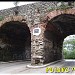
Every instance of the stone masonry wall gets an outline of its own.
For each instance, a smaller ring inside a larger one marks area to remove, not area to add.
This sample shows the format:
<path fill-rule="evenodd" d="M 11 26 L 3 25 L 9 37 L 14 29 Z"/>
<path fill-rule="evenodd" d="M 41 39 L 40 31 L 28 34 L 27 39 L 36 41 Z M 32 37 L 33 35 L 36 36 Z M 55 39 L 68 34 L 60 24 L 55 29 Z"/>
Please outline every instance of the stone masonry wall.
<path fill-rule="evenodd" d="M 42 2 L 40 1 L 32 4 L 30 4 L 19 6 L 18 11 L 19 11 L 19 15 L 21 15 L 25 16 L 29 26 L 33 25 L 34 21 L 34 20 L 36 17 L 35 18 L 36 13 L 36 9 L 40 8 L 39 9 L 40 15 L 43 16 L 45 16 L 43 15 L 47 13 L 45 12 L 47 12 L 49 7 L 54 6 L 55 6 L 55 3 L 58 3 L 53 1 L 54 2 L 50 1 L 52 2 Z M 0 12 L 0 16 L 6 17 L 14 15 L 14 13 L 15 7 L 13 8 L 2 10 Z"/>
<path fill-rule="evenodd" d="M 44 45 L 43 50 L 44 48 L 43 52 L 44 51 L 43 59 L 44 59 L 43 63 L 45 64 L 50 62 L 62 59 L 62 47 L 63 43 L 62 45 L 63 42 L 61 38 L 61 35 L 58 35 L 58 33 L 56 33 L 55 29 L 53 32 L 52 28 L 50 29 L 49 27 L 49 31 L 47 28 L 44 32 L 44 34 L 43 38 L 44 36 L 43 40 L 44 44 L 42 45 Z"/>
<path fill-rule="evenodd" d="M 45 30 L 44 26 L 43 28 L 44 25 L 42 23 L 42 19 L 45 18 L 46 14 L 49 18 L 49 19 L 53 18 L 53 17 L 59 13 L 55 11 L 57 10 L 53 11 L 55 12 L 55 14 L 54 16 L 54 13 L 52 13 L 49 14 L 50 11 L 48 9 L 51 7 L 56 7 L 56 6 L 58 2 L 59 1 L 55 1 L 45 2 L 40 1 L 32 4 L 30 4 L 20 6 L 18 10 L 19 12 L 18 16 L 19 15 L 25 17 L 27 23 L 29 28 L 30 28 L 31 34 L 31 64 L 37 64 L 41 62 L 43 63 L 43 59 L 44 61 L 48 60 L 50 60 L 46 62 L 49 62 L 55 60 L 53 59 L 54 60 L 48 58 L 50 57 L 54 58 L 54 50 L 56 52 L 53 47 L 53 43 L 52 40 L 49 39 L 49 40 L 43 37 L 45 36 L 43 35 Z M 14 11 L 12 11 L 16 9 L 15 8 L 11 8 L 9 9 L 1 10 L 0 12 L 0 16 L 6 17 L 11 16 L 13 16 L 14 15 Z M 39 27 L 41 30 L 41 34 L 38 36 L 34 36 L 33 33 L 33 29 Z M 61 52 L 58 51 L 57 54 L 58 56 L 58 54 L 61 55 Z M 44 57 L 45 50 L 46 50 L 46 54 L 44 59 Z M 49 34 L 50 37 L 54 37 L 54 34 L 53 36 Z M 48 47 L 43 47 L 47 45 Z M 47 48 L 45 49 L 43 48 Z"/>

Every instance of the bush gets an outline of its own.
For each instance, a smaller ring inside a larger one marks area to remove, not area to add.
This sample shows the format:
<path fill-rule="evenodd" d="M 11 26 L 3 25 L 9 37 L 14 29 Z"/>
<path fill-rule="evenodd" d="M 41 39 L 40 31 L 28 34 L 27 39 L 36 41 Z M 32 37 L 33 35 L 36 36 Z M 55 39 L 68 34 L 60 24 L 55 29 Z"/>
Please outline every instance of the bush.
<path fill-rule="evenodd" d="M 75 59 L 75 50 L 70 51 L 66 50 L 64 50 L 63 55 L 64 53 L 64 58 L 67 59 Z"/>
<path fill-rule="evenodd" d="M 5 18 L 3 16 L 0 16 L 0 21 L 1 21 Z"/>

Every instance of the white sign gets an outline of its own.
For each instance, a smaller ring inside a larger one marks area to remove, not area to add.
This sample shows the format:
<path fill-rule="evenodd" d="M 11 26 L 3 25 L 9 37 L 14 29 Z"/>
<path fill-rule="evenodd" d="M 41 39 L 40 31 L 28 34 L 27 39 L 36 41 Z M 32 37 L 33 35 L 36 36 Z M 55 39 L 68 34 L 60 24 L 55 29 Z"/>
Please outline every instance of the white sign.
<path fill-rule="evenodd" d="M 41 32 L 41 30 L 38 26 L 37 28 L 34 28 L 33 31 L 33 35 L 34 35 L 38 36 Z"/>

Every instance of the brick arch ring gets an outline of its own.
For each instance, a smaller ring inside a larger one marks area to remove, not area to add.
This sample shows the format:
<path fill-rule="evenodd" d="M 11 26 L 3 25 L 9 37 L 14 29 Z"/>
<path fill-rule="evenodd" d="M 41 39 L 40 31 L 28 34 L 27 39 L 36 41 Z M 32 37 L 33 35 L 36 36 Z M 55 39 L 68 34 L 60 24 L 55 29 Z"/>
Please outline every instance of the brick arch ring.
<path fill-rule="evenodd" d="M 17 21 L 21 22 L 26 23 L 30 30 L 30 26 L 29 28 L 26 18 L 23 16 L 8 16 L 10 17 L 6 17 L 1 21 L 0 22 L 0 27 L 7 22 L 13 21 Z"/>

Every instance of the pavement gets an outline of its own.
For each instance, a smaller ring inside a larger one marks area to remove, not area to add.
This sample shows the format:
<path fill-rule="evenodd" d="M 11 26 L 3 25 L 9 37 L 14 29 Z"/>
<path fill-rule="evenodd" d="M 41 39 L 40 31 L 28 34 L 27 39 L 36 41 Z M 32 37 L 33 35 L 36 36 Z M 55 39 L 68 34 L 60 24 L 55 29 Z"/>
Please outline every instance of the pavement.
<path fill-rule="evenodd" d="M 59 60 L 46 64 L 34 65 L 29 64 L 25 67 L 32 68 L 40 68 L 48 66 L 56 63 L 59 62 L 63 61 L 63 59 L 61 60 Z"/>
<path fill-rule="evenodd" d="M 2 63 L 1 61 L 0 66 L 0 74 L 42 74 L 40 75 L 44 74 L 47 75 L 45 74 L 55 75 L 59 74 L 60 75 L 75 75 L 75 60 L 64 60 L 57 62 L 50 64 L 49 64 L 46 66 L 35 68 L 30 68 L 26 66 L 30 64 L 30 61 L 25 61 L 13 62 L 3 63 L 5 62 Z"/>

